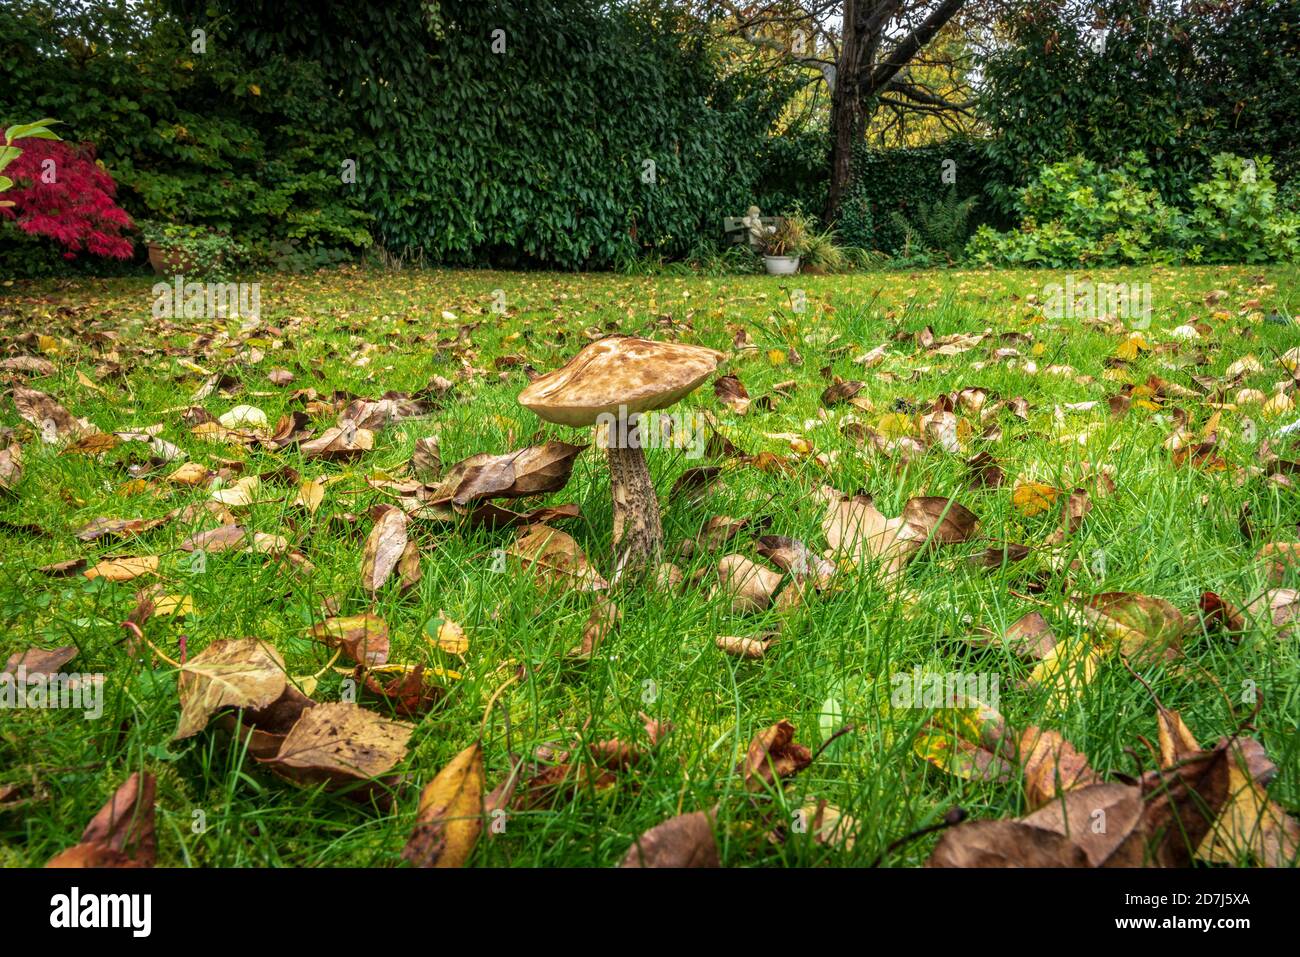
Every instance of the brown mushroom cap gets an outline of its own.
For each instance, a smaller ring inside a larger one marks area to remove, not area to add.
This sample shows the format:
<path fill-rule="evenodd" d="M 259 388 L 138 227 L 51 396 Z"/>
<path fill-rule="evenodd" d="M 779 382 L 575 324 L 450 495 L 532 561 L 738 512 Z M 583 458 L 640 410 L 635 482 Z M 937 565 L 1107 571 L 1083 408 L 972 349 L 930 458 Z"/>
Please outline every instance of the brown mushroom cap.
<path fill-rule="evenodd" d="M 579 427 L 593 425 L 602 414 L 618 415 L 621 406 L 630 414 L 662 409 L 672 405 L 692 391 L 714 372 L 724 354 L 704 347 L 624 336 L 612 336 L 590 343 L 561 368 L 535 380 L 519 394 L 518 401 L 548 422 Z"/>

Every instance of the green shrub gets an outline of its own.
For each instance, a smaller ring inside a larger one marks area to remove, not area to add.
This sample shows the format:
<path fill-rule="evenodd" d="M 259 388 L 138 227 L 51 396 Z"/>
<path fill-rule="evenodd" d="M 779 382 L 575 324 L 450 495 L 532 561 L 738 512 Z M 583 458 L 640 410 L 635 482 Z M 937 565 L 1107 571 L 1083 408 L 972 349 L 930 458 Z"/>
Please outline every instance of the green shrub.
<path fill-rule="evenodd" d="M 1195 252 L 1195 259 L 1200 261 L 1254 263 L 1296 259 L 1300 249 L 1300 215 L 1279 205 L 1270 159 L 1248 160 L 1229 154 L 1219 154 L 1213 158 L 1210 178 L 1191 188 L 1192 207 L 1188 217 L 1186 242 Z"/>
<path fill-rule="evenodd" d="M 1268 158 L 1253 161 L 1253 173 L 1247 175 L 1248 161 L 1224 153 L 1214 158 L 1211 178 L 1191 188 L 1187 210 L 1165 204 L 1153 184 L 1155 175 L 1139 152 L 1128 153 L 1122 166 L 1108 169 L 1081 156 L 1045 166 L 1031 184 L 1020 191 L 1016 207 L 1022 218 L 1019 229 L 1002 233 L 982 225 L 967 245 L 966 254 L 977 263 L 1056 267 L 1106 265 L 1187 260 L 1209 262 L 1257 262 L 1296 258 L 1300 217 L 1278 207 Z"/>

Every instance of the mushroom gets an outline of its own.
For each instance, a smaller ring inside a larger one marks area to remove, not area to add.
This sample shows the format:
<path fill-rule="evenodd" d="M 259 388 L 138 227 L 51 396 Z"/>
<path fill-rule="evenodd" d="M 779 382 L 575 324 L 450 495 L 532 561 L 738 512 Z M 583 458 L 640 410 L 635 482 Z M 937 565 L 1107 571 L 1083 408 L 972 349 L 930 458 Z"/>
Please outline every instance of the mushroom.
<path fill-rule="evenodd" d="M 589 343 L 561 368 L 536 379 L 518 395 L 519 402 L 546 421 L 580 428 L 605 423 L 609 428 L 596 440 L 607 448 L 613 501 L 614 581 L 619 581 L 625 569 L 639 571 L 658 556 L 663 538 L 659 509 L 643 450 L 640 414 L 667 408 L 689 394 L 714 372 L 724 354 L 704 347 L 625 336 L 612 336 Z"/>

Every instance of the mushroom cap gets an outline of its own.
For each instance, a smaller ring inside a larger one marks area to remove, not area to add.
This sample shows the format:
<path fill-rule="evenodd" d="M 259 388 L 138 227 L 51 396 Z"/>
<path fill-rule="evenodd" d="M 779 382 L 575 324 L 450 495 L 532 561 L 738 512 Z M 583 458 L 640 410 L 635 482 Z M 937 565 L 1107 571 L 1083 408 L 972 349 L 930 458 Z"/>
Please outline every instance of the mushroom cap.
<path fill-rule="evenodd" d="M 630 414 L 667 408 L 691 392 L 715 371 L 724 354 L 704 347 L 625 336 L 612 336 L 589 343 L 562 367 L 535 380 L 519 394 L 518 401 L 546 421 L 578 427 L 593 425 L 602 414 L 618 415 L 621 406 Z"/>

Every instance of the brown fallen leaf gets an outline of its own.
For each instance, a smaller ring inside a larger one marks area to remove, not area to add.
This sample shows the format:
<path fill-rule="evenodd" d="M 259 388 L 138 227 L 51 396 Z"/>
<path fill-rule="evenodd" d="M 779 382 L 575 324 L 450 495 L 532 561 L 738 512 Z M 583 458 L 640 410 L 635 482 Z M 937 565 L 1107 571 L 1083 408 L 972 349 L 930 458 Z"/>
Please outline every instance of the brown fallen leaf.
<path fill-rule="evenodd" d="M 824 390 L 820 397 L 823 405 L 829 407 L 852 400 L 858 395 L 865 386 L 863 382 L 855 380 L 844 381 L 837 377 L 835 382 Z"/>
<path fill-rule="evenodd" d="M 739 614 L 762 611 L 769 607 L 783 579 L 781 575 L 764 567 L 741 555 L 733 554 L 723 557 L 718 563 L 718 580 L 717 593 L 729 597 L 732 613 Z"/>
<path fill-rule="evenodd" d="M 973 488 L 993 488 L 1000 487 L 1005 481 L 1005 474 L 993 456 L 987 452 L 980 452 L 965 463 L 967 469 L 970 476 L 969 483 Z"/>
<path fill-rule="evenodd" d="M 259 759 L 273 758 L 278 752 L 285 737 L 307 708 L 313 707 L 316 703 L 292 684 L 287 684 L 280 697 L 265 707 L 239 709 L 218 715 L 214 723 L 228 733 L 240 736 L 247 747 L 248 753 Z"/>
<path fill-rule="evenodd" d="M 904 505 L 902 518 L 917 530 L 921 537 L 933 544 L 958 544 L 973 537 L 978 527 L 978 519 L 972 512 L 953 500 L 940 496 L 911 497 Z"/>
<path fill-rule="evenodd" d="M 538 580 L 546 584 L 583 591 L 605 590 L 609 585 L 589 564 L 585 555 L 572 537 L 561 531 L 540 524 L 527 526 L 519 530 L 514 541 L 506 553 L 520 562 L 524 568 L 532 569 Z"/>
<path fill-rule="evenodd" d="M 292 780 L 302 783 L 323 783 L 332 788 L 381 777 L 392 771 L 406 756 L 407 744 L 414 727 L 404 722 L 391 721 L 353 704 L 321 703 L 304 711 L 285 738 L 276 757 L 262 763 Z"/>
<path fill-rule="evenodd" d="M 734 375 L 723 375 L 714 380 L 714 390 L 717 398 L 738 415 L 745 415 L 750 405 L 750 396 L 741 381 Z"/>
<path fill-rule="evenodd" d="M 387 662 L 390 650 L 389 631 L 385 618 L 376 614 L 368 612 L 363 614 L 341 617 L 330 617 L 311 628 L 311 636 L 332 648 L 340 648 L 356 663 L 371 667 L 382 665 Z"/>
<path fill-rule="evenodd" d="M 45 866 L 49 868 L 128 868 L 151 867 L 155 864 L 157 844 L 155 825 L 156 778 L 151 774 L 134 772 L 128 778 L 88 824 L 78 844 L 56 855 Z"/>
<path fill-rule="evenodd" d="M 462 867 L 472 852 L 482 831 L 484 814 L 483 795 L 485 787 L 481 742 L 476 741 L 455 756 L 424 789 L 421 795 L 416 826 L 402 853 L 402 857 L 414 867 Z"/>
<path fill-rule="evenodd" d="M 1183 637 L 1189 630 L 1189 623 L 1181 611 L 1164 599 L 1135 593 L 1111 592 L 1087 597 L 1076 605 L 1082 619 L 1105 641 L 1126 657 L 1141 661 L 1177 655 Z"/>
<path fill-rule="evenodd" d="M 1068 791 L 1098 783 L 1102 780 L 1089 765 L 1087 758 L 1057 732 L 1030 726 L 1019 738 L 1019 753 L 1022 766 L 1026 801 L 1031 809 L 1042 807 Z"/>
<path fill-rule="evenodd" d="M 545 444 L 502 455 L 479 453 L 452 466 L 429 500 L 434 504 L 450 504 L 463 507 L 473 502 L 488 498 L 516 498 L 549 493 L 562 489 L 568 482 L 575 458 L 588 446 L 551 441 Z"/>
<path fill-rule="evenodd" d="M 1264 563 L 1269 582 L 1273 584 L 1279 584 L 1284 581 L 1289 571 L 1293 573 L 1300 568 L 1300 542 L 1272 542 L 1262 546 L 1255 556 L 1256 561 Z"/>
<path fill-rule="evenodd" d="M 715 645 L 724 652 L 732 656 L 749 659 L 761 659 L 776 639 L 774 635 L 738 636 L 724 636 L 720 635 L 715 638 Z"/>
<path fill-rule="evenodd" d="M 407 516 L 399 508 L 387 507 L 378 517 L 366 543 L 361 571 L 362 587 L 372 592 L 379 590 L 397 567 L 408 547 Z"/>
<path fill-rule="evenodd" d="M 1294 867 L 1300 859 L 1300 822 L 1268 797 L 1263 784 L 1251 771 L 1244 755 L 1237 751 L 1230 757 L 1227 804 L 1196 850 L 1196 858 L 1201 861 L 1234 866 L 1249 858 L 1263 867 L 1279 868 Z"/>
<path fill-rule="evenodd" d="M 794 742 L 796 729 L 789 721 L 784 719 L 754 736 L 748 747 L 746 756 L 737 768 L 748 791 L 759 791 L 779 785 L 811 764 L 813 755 L 807 748 Z"/>
<path fill-rule="evenodd" d="M 124 519 L 96 518 L 75 533 L 77 540 L 88 542 L 107 537 L 113 537 L 123 539 L 141 535 L 164 524 L 169 520 L 169 515 L 159 518 L 148 519 L 142 518 Z"/>
<path fill-rule="evenodd" d="M 318 438 L 300 443 L 298 447 L 304 458 L 309 459 L 334 460 L 350 460 L 374 449 L 374 434 L 371 430 L 357 427 L 350 423 L 343 426 L 337 426 L 326 429 Z"/>
<path fill-rule="evenodd" d="M 399 583 L 399 590 L 404 593 L 408 591 L 422 579 L 423 575 L 419 549 L 415 541 L 408 539 L 407 543 L 400 556 L 397 565 L 397 571 Z"/>
<path fill-rule="evenodd" d="M 1196 850 L 1214 825 L 1230 797 L 1231 741 L 1225 740 L 1211 750 L 1198 752 L 1170 768 L 1147 772 L 1140 780 L 1144 803 L 1144 825 L 1149 836 L 1150 856 L 1158 867 L 1185 867 L 1191 864 Z"/>
<path fill-rule="evenodd" d="M 589 659 L 599 647 L 618 627 L 621 621 L 621 612 L 615 603 L 602 595 L 597 598 L 583 628 L 580 644 L 568 652 L 567 657 Z"/>
<path fill-rule="evenodd" d="M 1021 820 L 1024 824 L 1050 831 L 1067 838 L 1084 852 L 1088 867 L 1135 867 L 1147 865 L 1147 837 L 1142 819 L 1143 807 L 1140 788 L 1120 783 L 1094 783 L 1063 793 Z"/>
<path fill-rule="evenodd" d="M 32 425 L 45 444 L 55 444 L 70 438 L 74 439 L 84 435 L 98 433 L 97 429 L 86 420 L 76 418 L 55 399 L 45 393 L 15 384 L 11 393 L 14 406 L 20 417 Z"/>
<path fill-rule="evenodd" d="M 0 371 L 7 372 L 17 372 L 42 376 L 53 375 L 57 373 L 57 368 L 53 362 L 38 356 L 20 355 L 7 357 L 0 361 Z"/>
<path fill-rule="evenodd" d="M 697 811 L 673 817 L 646 831 L 634 841 L 619 866 L 623 868 L 675 868 L 692 867 L 712 868 L 721 866 L 710 814 Z"/>
<path fill-rule="evenodd" d="M 436 482 L 441 474 L 443 466 L 438 438 L 434 435 L 416 440 L 413 454 L 410 462 L 412 475 L 419 481 L 426 485 L 431 485 Z"/>
<path fill-rule="evenodd" d="M 1200 752 L 1200 746 L 1181 718 L 1179 712 L 1166 709 L 1162 706 L 1157 706 L 1158 737 L 1162 768 L 1170 768 Z"/>
<path fill-rule="evenodd" d="M 13 493 L 21 480 L 23 474 L 22 453 L 22 447 L 16 442 L 11 442 L 8 446 L 0 450 L 0 493 Z"/>
<path fill-rule="evenodd" d="M 1057 639 L 1050 626 L 1038 611 L 1030 611 L 1009 626 L 1004 635 L 1008 650 L 1020 657 L 1036 660 L 1042 660 L 1048 656 L 1056 646 Z"/>
<path fill-rule="evenodd" d="M 188 552 L 201 551 L 212 554 L 247 546 L 248 533 L 241 526 L 230 524 L 223 525 L 196 534 L 183 541 L 180 546 L 181 550 Z"/>
<path fill-rule="evenodd" d="M 367 691 L 376 696 L 386 700 L 399 715 L 414 717 L 421 715 L 430 710 L 443 696 L 443 689 L 431 681 L 431 674 L 422 662 L 414 665 L 384 665 L 373 668 L 357 665 L 353 675 L 354 679 L 362 680 Z M 386 683 L 381 684 L 378 679 L 392 675 Z"/>
<path fill-rule="evenodd" d="M 8 659 L 4 669 L 0 673 L 16 675 L 21 667 L 26 676 L 43 675 L 47 677 L 59 673 L 66 664 L 76 657 L 78 650 L 74 645 L 52 649 L 30 648 L 23 652 L 14 652 Z"/>
<path fill-rule="evenodd" d="M 214 713 L 224 708 L 259 709 L 269 706 L 284 694 L 287 682 L 284 661 L 276 649 L 253 638 L 218 639 L 182 665 L 178 683 L 181 711 L 180 724 L 172 740 L 180 740 L 192 736 L 205 728 Z"/>
<path fill-rule="evenodd" d="M 1277 639 L 1285 640 L 1295 636 L 1297 625 L 1300 621 L 1300 590 L 1289 588 L 1274 588 L 1266 591 L 1250 603 L 1244 612 L 1256 621 L 1265 621 L 1272 625 Z"/>
<path fill-rule="evenodd" d="M 799 585 L 810 581 L 819 590 L 829 587 L 837 569 L 833 563 L 811 551 L 802 540 L 782 536 L 764 535 L 755 539 L 755 546 L 758 553 L 786 572 L 790 573 Z"/>
<path fill-rule="evenodd" d="M 1223 632 L 1230 640 L 1239 641 L 1246 627 L 1244 614 L 1241 610 L 1216 593 L 1207 591 L 1202 593 L 1199 602 L 1199 607 L 1207 629 Z"/>
<path fill-rule="evenodd" d="M 927 868 L 984 868 L 988 867 L 1083 868 L 1090 865 L 1084 850 L 1063 834 L 1016 820 L 979 820 L 966 822 L 943 833 L 926 863 Z"/>
<path fill-rule="evenodd" d="M 903 517 L 889 519 L 876 509 L 868 496 L 843 498 L 831 489 L 823 488 L 822 494 L 829 506 L 822 524 L 823 531 L 832 550 L 858 565 L 880 563 L 887 581 L 898 578 L 910 557 L 922 546 L 923 535 Z"/>
<path fill-rule="evenodd" d="M 58 562 L 38 568 L 38 572 L 46 576 L 58 578 L 68 577 L 81 573 L 87 565 L 87 559 L 79 557 Z"/>

